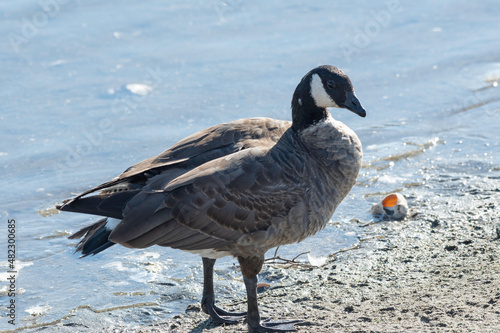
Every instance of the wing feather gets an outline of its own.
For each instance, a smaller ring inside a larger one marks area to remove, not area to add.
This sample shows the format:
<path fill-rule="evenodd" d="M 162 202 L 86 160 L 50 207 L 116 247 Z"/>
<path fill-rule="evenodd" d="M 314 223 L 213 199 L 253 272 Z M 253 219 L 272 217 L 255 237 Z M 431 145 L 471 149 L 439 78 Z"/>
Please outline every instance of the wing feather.
<path fill-rule="evenodd" d="M 267 150 L 262 147 L 243 150 L 206 163 L 182 175 L 166 184 L 159 180 L 146 186 L 141 194 L 136 195 L 127 205 L 128 210 L 122 221 L 113 231 L 110 236 L 111 241 L 134 247 L 143 247 L 156 244 L 189 250 L 209 249 L 221 249 L 245 235 L 267 230 L 276 218 L 284 218 L 287 214 L 303 197 L 304 192 L 303 185 L 297 182 L 303 169 L 306 157 L 295 156 L 282 166 L 277 162 L 288 158 L 282 154 L 288 154 L 290 142 L 280 144 L 270 145 Z M 162 188 L 155 187 L 160 184 Z"/>
<path fill-rule="evenodd" d="M 188 250 L 221 249 L 236 242 L 243 236 L 267 230 L 274 219 L 286 214 L 300 198 L 301 193 L 297 173 L 301 172 L 301 161 L 295 157 L 285 156 L 291 147 L 280 147 L 284 133 L 288 131 L 291 123 L 265 118 L 255 118 L 215 126 L 190 136 L 159 155 L 141 162 L 129 168 L 115 179 L 77 196 L 72 202 L 83 201 L 99 203 L 99 213 L 113 210 L 115 217 L 121 204 L 122 221 L 110 232 L 109 241 L 127 246 L 142 248 L 156 244 Z M 102 191 L 94 197 L 87 196 L 98 191 Z M 126 195 L 122 192 L 133 191 L 133 195 Z M 102 203 L 110 203 L 108 207 Z"/>

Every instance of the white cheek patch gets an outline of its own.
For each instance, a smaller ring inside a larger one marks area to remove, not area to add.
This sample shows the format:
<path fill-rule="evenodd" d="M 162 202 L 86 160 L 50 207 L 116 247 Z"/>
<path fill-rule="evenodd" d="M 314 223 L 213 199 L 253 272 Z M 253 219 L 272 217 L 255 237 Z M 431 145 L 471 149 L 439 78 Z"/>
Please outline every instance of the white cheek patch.
<path fill-rule="evenodd" d="M 332 99 L 325 90 L 321 79 L 318 74 L 313 74 L 310 85 L 311 89 L 310 93 L 317 107 L 325 108 L 332 107 L 339 107 Z"/>

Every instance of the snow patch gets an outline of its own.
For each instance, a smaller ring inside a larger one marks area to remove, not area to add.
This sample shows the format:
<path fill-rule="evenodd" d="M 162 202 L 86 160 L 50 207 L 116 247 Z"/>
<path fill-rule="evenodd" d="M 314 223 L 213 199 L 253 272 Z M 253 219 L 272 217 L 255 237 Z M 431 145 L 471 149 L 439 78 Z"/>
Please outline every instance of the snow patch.
<path fill-rule="evenodd" d="M 150 93 L 153 89 L 152 87 L 144 84 L 139 84 L 135 83 L 133 84 L 127 84 L 125 88 L 132 93 L 140 96 L 144 96 Z"/>

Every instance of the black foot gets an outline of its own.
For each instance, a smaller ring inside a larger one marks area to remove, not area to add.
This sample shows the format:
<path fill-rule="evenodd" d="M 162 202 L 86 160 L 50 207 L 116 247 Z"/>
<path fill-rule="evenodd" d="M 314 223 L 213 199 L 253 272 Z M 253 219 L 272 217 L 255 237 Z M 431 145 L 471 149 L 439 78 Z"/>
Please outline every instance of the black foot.
<path fill-rule="evenodd" d="M 229 312 L 222 309 L 218 307 L 213 304 L 205 306 L 202 306 L 203 311 L 209 315 L 216 323 L 221 324 L 236 324 L 240 322 L 246 318 L 246 312 Z"/>
<path fill-rule="evenodd" d="M 273 321 L 265 320 L 260 322 L 259 326 L 249 326 L 249 332 L 260 332 L 258 333 L 265 332 L 285 332 L 296 331 L 294 324 L 302 322 L 302 320 L 277 320 Z"/>
<path fill-rule="evenodd" d="M 213 268 L 215 263 L 215 259 L 203 258 L 204 278 L 204 286 L 203 295 L 201 303 L 202 311 L 211 316 L 214 321 L 219 324 L 235 324 L 246 318 L 247 312 L 229 312 L 215 306 L 215 298 L 213 284 Z"/>

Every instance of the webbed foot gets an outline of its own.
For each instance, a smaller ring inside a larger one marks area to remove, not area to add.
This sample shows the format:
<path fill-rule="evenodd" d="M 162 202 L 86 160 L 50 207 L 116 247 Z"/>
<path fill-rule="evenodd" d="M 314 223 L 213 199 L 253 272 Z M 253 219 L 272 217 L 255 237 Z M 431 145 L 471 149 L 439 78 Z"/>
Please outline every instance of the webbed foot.
<path fill-rule="evenodd" d="M 202 310 L 212 318 L 216 323 L 221 324 L 236 324 L 240 322 L 246 318 L 246 312 L 230 312 L 225 310 L 218 307 L 213 303 L 209 304 L 205 303 L 206 304 L 202 304 Z"/>

